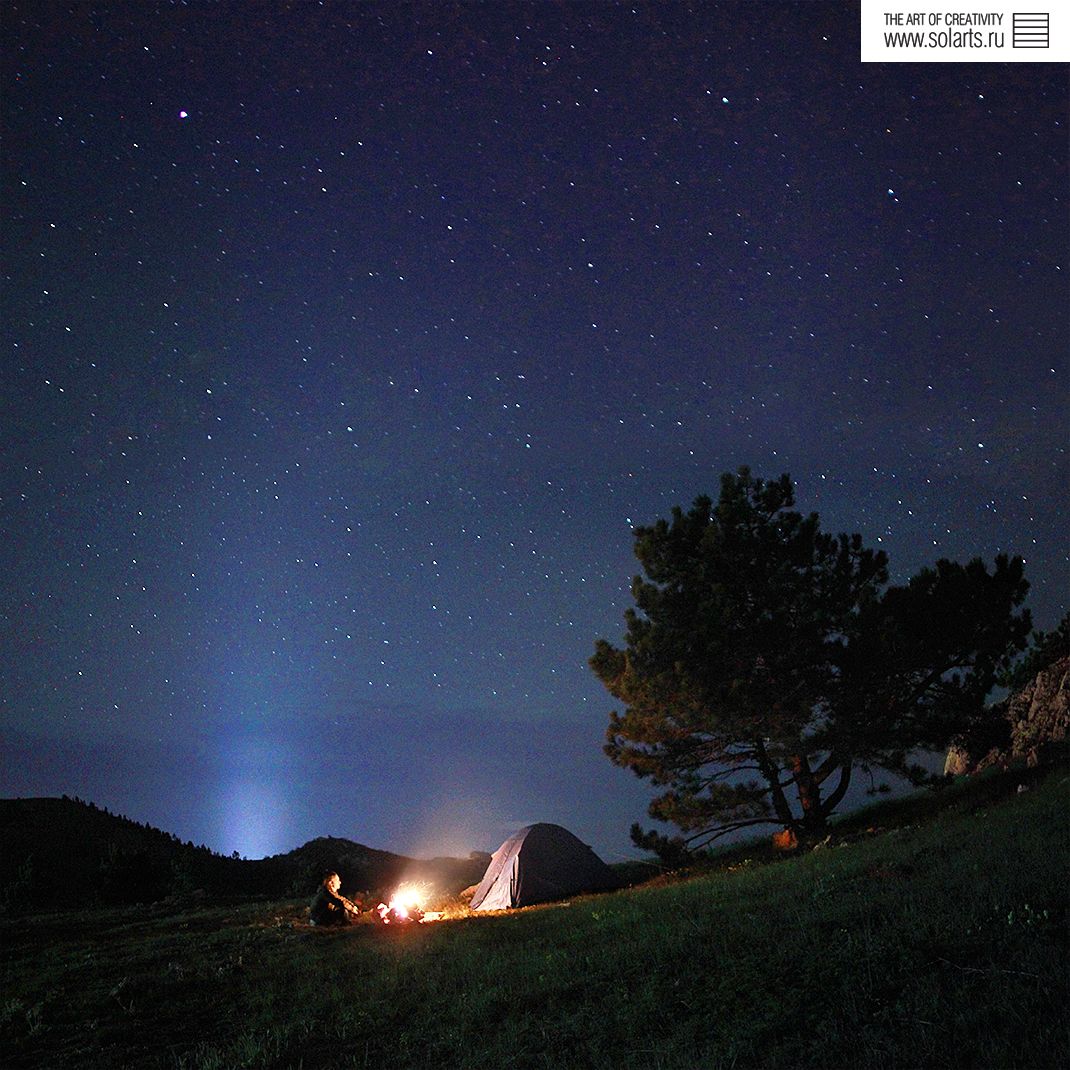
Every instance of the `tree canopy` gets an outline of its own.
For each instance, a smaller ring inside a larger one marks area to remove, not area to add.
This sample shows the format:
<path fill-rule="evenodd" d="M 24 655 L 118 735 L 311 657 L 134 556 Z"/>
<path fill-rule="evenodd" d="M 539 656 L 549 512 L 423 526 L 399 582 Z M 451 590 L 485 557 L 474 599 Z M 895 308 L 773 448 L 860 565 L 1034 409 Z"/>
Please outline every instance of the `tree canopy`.
<path fill-rule="evenodd" d="M 1034 631 L 1030 638 L 1029 647 L 1020 660 L 1001 676 L 1000 683 L 1013 692 L 1024 686 L 1041 671 L 1060 658 L 1070 655 L 1070 612 L 1064 614 L 1054 630 L 1048 632 Z"/>
<path fill-rule="evenodd" d="M 908 757 L 918 747 L 938 748 L 982 713 L 984 698 L 1030 632 L 1029 611 L 1019 609 L 1028 587 L 1020 558 L 997 557 L 991 572 L 979 558 L 964 566 L 942 559 L 900 586 L 889 586 L 886 554 L 863 547 L 861 536 L 822 533 L 818 516 L 797 513 L 790 476 L 766 481 L 744 469 L 723 475 L 719 502 L 700 496 L 688 512 L 674 508 L 670 519 L 635 529 L 635 552 L 645 575 L 634 578 L 623 649 L 599 639 L 589 664 L 607 689 L 625 708 L 611 714 L 605 750 L 611 760 L 664 789 L 650 804 L 650 816 L 680 829 L 674 839 L 633 827 L 635 842 L 661 850 L 702 847 L 723 833 L 749 825 L 782 824 L 802 840 L 818 837 L 847 790 L 855 767 L 877 767 L 920 777 Z"/>

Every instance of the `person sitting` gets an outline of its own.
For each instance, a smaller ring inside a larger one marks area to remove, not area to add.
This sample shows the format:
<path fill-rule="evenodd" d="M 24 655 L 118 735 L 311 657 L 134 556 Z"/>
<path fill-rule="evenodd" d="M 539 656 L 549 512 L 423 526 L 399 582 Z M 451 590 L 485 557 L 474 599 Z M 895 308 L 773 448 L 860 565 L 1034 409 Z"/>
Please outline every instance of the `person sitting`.
<path fill-rule="evenodd" d="M 310 908 L 310 923 L 317 926 L 343 926 L 355 923 L 361 910 L 361 906 L 340 894 L 341 878 L 335 871 L 327 874 L 312 901 Z"/>

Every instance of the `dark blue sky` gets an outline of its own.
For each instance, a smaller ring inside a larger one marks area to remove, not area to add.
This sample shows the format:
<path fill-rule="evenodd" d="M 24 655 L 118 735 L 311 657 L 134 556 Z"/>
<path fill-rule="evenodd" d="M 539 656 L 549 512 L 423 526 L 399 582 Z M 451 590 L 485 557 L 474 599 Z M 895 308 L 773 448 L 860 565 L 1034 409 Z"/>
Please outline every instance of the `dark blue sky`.
<path fill-rule="evenodd" d="M 76 794 L 219 850 L 260 856 L 327 833 L 410 854 L 491 849 L 524 822 L 564 823 L 611 860 L 631 852 L 627 827 L 644 818 L 648 789 L 600 753 L 612 701 L 585 665 L 597 637 L 620 640 L 633 571 L 631 529 L 717 488 L 720 473 L 747 463 L 758 475 L 792 474 L 801 508 L 888 551 L 897 580 L 939 557 L 1024 555 L 1036 623 L 1050 628 L 1065 609 L 1068 387 L 1067 75 L 1058 65 L 861 65 L 856 4 L 74 4 L 9 2 L 4 8 L 2 618 L 0 795 Z"/>

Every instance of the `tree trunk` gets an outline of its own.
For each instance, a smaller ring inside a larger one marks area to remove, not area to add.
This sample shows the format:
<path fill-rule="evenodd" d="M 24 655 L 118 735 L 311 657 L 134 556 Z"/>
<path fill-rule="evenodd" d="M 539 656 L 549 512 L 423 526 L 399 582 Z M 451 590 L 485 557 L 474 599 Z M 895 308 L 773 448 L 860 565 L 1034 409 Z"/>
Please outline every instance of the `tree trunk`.
<path fill-rule="evenodd" d="M 760 770 L 770 786 L 771 796 L 775 813 L 780 821 L 784 822 L 786 827 L 793 827 L 795 823 L 789 804 L 780 785 L 779 768 L 769 757 L 762 742 L 758 740 L 754 746 L 755 752 Z"/>
<path fill-rule="evenodd" d="M 814 774 L 805 755 L 794 755 L 788 761 L 797 790 L 802 813 L 799 823 L 799 839 L 813 841 L 823 837 L 827 828 L 827 809 L 822 806 L 820 782 Z"/>

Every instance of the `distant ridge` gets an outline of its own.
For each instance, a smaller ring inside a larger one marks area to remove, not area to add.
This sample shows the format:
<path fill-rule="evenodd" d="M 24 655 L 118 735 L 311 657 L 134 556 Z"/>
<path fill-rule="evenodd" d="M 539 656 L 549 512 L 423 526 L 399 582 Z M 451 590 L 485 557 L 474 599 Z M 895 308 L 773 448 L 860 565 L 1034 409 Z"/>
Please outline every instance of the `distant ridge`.
<path fill-rule="evenodd" d="M 318 837 L 287 853 L 255 861 L 225 856 L 156 828 L 107 811 L 80 799 L 62 798 L 0 799 L 0 911 L 14 913 L 83 908 L 93 904 L 148 903 L 169 897 L 202 893 L 224 897 L 264 896 L 277 898 L 310 896 L 326 871 L 337 870 L 347 894 L 384 890 L 404 879 L 431 882 L 446 892 L 454 892 L 480 879 L 486 861 L 481 857 L 419 861 L 337 837 Z"/>

